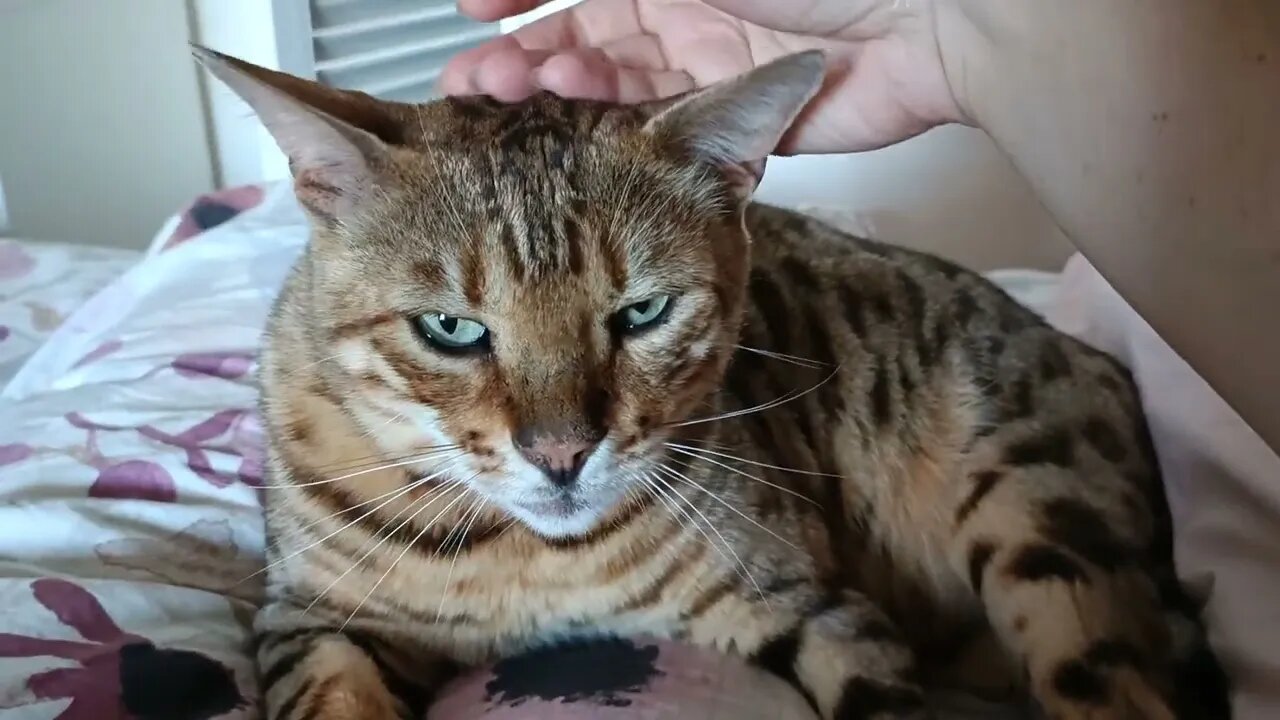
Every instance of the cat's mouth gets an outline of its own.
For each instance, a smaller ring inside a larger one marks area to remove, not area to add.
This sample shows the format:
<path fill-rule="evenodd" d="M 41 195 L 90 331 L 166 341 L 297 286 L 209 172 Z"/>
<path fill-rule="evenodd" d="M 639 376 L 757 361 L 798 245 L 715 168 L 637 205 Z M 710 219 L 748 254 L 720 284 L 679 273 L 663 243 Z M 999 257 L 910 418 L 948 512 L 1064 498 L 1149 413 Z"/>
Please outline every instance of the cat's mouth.
<path fill-rule="evenodd" d="M 562 518 L 572 516 L 589 509 L 588 503 L 568 493 L 561 493 L 551 498 L 534 500 L 530 502 L 522 503 L 524 509 L 533 514 L 546 517 L 557 517 Z"/>
<path fill-rule="evenodd" d="M 605 513 L 599 498 L 585 497 L 580 493 L 569 491 L 562 491 L 526 499 L 514 504 L 511 510 L 524 524 L 535 532 L 549 538 L 562 538 L 580 536 L 590 532 L 598 524 Z"/>

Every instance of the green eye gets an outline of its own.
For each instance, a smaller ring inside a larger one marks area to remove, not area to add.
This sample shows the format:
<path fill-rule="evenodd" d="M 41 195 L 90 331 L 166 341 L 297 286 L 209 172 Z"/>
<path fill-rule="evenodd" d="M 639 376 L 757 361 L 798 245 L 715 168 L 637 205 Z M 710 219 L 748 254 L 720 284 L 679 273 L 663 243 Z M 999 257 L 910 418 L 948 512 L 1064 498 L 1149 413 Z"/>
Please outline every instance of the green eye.
<path fill-rule="evenodd" d="M 671 304 L 671 296 L 664 295 L 653 297 L 626 307 L 619 314 L 623 329 L 628 332 L 637 332 L 654 326 L 664 319 Z"/>
<path fill-rule="evenodd" d="M 484 325 L 469 319 L 441 314 L 426 314 L 419 317 L 416 324 L 424 338 L 436 348 L 448 352 L 452 352 L 487 349 L 489 345 L 489 331 Z"/>

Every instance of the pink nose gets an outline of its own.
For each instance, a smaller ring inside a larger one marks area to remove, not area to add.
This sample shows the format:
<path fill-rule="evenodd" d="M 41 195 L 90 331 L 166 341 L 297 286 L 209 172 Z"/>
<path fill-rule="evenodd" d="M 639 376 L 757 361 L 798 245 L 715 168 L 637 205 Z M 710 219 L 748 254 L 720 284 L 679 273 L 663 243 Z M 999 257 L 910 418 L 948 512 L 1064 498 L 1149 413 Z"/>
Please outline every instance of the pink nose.
<path fill-rule="evenodd" d="M 566 440 L 544 437 L 535 438 L 529 445 L 523 445 L 517 442 L 517 447 L 524 458 L 544 472 L 553 483 L 562 487 L 570 486 L 577 478 L 588 457 L 598 443 L 579 439 Z"/>

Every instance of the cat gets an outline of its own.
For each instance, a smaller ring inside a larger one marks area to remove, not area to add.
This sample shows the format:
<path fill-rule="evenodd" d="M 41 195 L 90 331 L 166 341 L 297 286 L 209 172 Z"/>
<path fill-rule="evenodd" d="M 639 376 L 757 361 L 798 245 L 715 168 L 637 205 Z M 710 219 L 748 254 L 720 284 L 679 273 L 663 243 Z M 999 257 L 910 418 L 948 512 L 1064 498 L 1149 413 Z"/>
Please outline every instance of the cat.
<path fill-rule="evenodd" d="M 924 687 L 954 687 L 994 698 L 1026 693 L 1054 719 L 1228 717 L 1227 682 L 1205 639 L 1200 600 L 1175 577 L 1169 514 L 1133 379 L 1117 360 L 1058 332 L 980 276 L 938 258 L 847 235 L 803 215 L 751 201 L 766 159 L 825 80 L 824 55 L 795 53 L 721 83 L 659 102 L 623 105 L 537 95 L 519 104 L 459 96 L 410 106 L 335 89 L 197 48 L 196 57 L 251 105 L 290 159 L 296 193 L 314 228 L 308 248 L 287 280 L 268 324 L 261 373 L 271 484 L 266 493 L 268 601 L 256 618 L 257 652 L 268 717 L 274 720 L 413 717 L 454 672 L 558 640 L 592 633 L 665 636 L 739 655 L 790 681 L 824 720 L 930 717 Z"/>

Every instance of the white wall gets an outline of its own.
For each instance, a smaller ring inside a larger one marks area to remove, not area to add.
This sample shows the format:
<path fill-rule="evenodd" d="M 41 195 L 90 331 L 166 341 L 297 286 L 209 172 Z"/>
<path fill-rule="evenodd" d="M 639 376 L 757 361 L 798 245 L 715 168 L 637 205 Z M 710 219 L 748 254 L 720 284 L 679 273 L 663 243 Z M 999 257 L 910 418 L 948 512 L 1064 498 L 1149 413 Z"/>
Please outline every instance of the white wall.
<path fill-rule="evenodd" d="M 213 185 L 208 136 L 196 70 L 187 50 L 189 27 L 185 0 L 0 0 L 0 169 L 10 217 L 9 233 L 15 236 L 139 247 L 149 241 L 164 218 Z"/>

